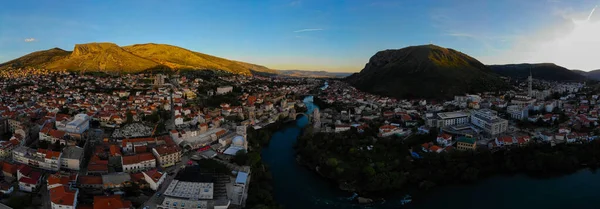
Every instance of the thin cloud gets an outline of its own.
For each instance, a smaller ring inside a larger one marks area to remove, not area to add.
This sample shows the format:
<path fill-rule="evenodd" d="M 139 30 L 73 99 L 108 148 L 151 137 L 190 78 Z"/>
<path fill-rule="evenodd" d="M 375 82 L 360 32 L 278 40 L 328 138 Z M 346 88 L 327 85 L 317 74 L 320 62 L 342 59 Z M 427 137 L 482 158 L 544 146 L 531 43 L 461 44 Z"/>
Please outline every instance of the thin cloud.
<path fill-rule="evenodd" d="M 302 1 L 300 0 L 295 0 L 293 1 L 292 1 L 288 4 L 293 7 L 301 5 Z"/>
<path fill-rule="evenodd" d="M 325 29 L 317 28 L 307 28 L 309 29 L 304 29 L 293 31 L 295 33 L 309 32 L 316 31 L 321 31 Z"/>
<path fill-rule="evenodd" d="M 37 40 L 34 38 L 27 38 L 23 40 L 26 42 L 33 42 Z"/>
<path fill-rule="evenodd" d="M 597 7 L 597 4 L 592 10 L 589 15 L 587 19 L 587 21 L 591 21 L 590 20 L 593 14 Z"/>
<path fill-rule="evenodd" d="M 449 36 L 460 37 L 474 38 L 478 38 L 476 36 L 471 34 L 465 33 L 447 33 L 449 34 L 445 34 Z"/>

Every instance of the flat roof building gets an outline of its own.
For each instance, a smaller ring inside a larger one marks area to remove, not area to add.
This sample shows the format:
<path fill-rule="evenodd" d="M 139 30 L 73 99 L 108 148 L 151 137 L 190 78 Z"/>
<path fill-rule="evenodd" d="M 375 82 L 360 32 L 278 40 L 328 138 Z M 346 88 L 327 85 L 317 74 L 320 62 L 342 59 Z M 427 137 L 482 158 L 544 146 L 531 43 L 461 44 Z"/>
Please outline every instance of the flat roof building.
<path fill-rule="evenodd" d="M 496 111 L 488 109 L 480 109 L 482 110 L 473 111 L 471 115 L 471 123 L 478 128 L 483 130 L 488 137 L 494 137 L 498 135 L 507 131 L 508 125 L 508 120 L 498 117 Z"/>

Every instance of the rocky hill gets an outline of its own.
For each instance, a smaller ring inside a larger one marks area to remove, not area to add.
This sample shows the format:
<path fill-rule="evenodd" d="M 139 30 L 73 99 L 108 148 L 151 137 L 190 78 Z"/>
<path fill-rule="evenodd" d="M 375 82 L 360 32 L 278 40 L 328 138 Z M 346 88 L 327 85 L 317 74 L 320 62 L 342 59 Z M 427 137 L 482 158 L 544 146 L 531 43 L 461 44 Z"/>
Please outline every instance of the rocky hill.
<path fill-rule="evenodd" d="M 588 72 L 579 70 L 572 70 L 572 71 L 584 76 L 588 79 L 600 81 L 600 69 L 596 70 L 593 70 Z"/>
<path fill-rule="evenodd" d="M 372 56 L 362 71 L 346 78 L 349 83 L 361 90 L 377 94 L 403 98 L 430 98 L 435 99 L 450 98 L 459 94 L 498 90 L 507 88 L 507 84 L 497 75 L 492 72 L 489 68 L 474 58 L 455 50 L 434 45 L 410 46 L 402 49 L 381 51 Z"/>
<path fill-rule="evenodd" d="M 57 60 L 62 59 L 66 57 L 72 52 L 63 50 L 59 48 L 52 48 L 52 49 L 34 52 L 26 55 L 14 60 L 9 61 L 5 63 L 0 64 L 0 69 L 10 68 L 20 68 L 29 66 L 30 67 L 45 67 L 47 64 Z"/>
<path fill-rule="evenodd" d="M 300 77 L 321 78 L 343 78 L 348 76 L 352 74 L 353 73 L 339 72 L 318 71 L 300 70 L 279 70 L 279 73 L 282 75 L 294 77 Z"/>
<path fill-rule="evenodd" d="M 35 52 L 0 65 L 0 70 L 11 67 L 13 68 L 26 67 L 42 67 L 53 70 L 95 71 L 112 72 L 120 72 L 133 73 L 151 69 L 165 68 L 175 70 L 185 69 L 208 70 L 221 70 L 241 74 L 250 75 L 251 71 L 275 73 L 276 71 L 263 66 L 237 61 L 230 60 L 196 52 L 179 47 L 163 44 L 138 44 L 124 47 L 120 47 L 113 43 L 88 43 L 86 44 L 77 44 L 72 52 L 62 50 L 57 48 L 48 50 Z"/>
<path fill-rule="evenodd" d="M 496 65 L 489 65 L 490 69 L 496 73 L 502 76 L 509 77 L 513 79 L 526 79 L 530 74 L 530 70 L 534 79 L 538 79 L 552 81 L 581 81 L 586 80 L 585 76 L 578 73 L 552 63 L 539 63 L 535 64 L 518 64 Z"/>

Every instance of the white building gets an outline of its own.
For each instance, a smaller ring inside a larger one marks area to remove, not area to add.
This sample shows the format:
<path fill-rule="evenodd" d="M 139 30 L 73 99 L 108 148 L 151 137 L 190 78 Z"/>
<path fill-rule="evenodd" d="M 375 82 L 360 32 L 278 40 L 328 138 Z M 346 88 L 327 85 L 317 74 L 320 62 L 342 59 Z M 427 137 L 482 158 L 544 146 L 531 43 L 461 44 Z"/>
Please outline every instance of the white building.
<path fill-rule="evenodd" d="M 471 115 L 471 123 L 481 129 L 487 134 L 491 136 L 496 136 L 506 131 L 508 127 L 508 121 L 497 116 L 497 112 L 493 110 L 487 109 L 483 109 L 481 110 L 473 111 Z"/>
<path fill-rule="evenodd" d="M 161 168 L 164 168 L 172 166 L 181 161 L 181 151 L 178 146 L 174 146 L 168 147 L 170 146 L 162 145 L 164 146 L 157 147 L 152 149 L 152 153 L 156 158 Z"/>
<path fill-rule="evenodd" d="M 156 191 L 160 185 L 164 180 L 167 174 L 159 172 L 155 169 L 149 171 L 143 172 L 142 173 L 144 176 L 145 181 L 150 185 L 150 188 Z"/>
<path fill-rule="evenodd" d="M 61 159 L 62 153 L 49 150 L 41 149 L 34 150 L 24 146 L 21 146 L 14 149 L 12 154 L 13 156 L 13 160 L 20 163 L 47 170 L 56 171 L 60 170 L 61 164 Z"/>
<path fill-rule="evenodd" d="M 141 153 L 143 154 L 138 154 L 130 156 L 123 156 L 121 157 L 122 163 L 122 168 L 124 172 L 133 172 L 147 170 L 156 168 L 156 160 L 152 154 L 148 153 Z"/>
<path fill-rule="evenodd" d="M 65 186 L 61 185 L 61 186 L 56 187 L 49 190 L 49 194 L 50 198 L 51 206 L 52 209 L 75 209 L 77 205 L 77 198 L 79 190 L 78 189 L 72 190 Z"/>
<path fill-rule="evenodd" d="M 190 209 L 203 208 L 201 209 L 209 208 L 209 201 L 213 204 L 215 209 L 224 209 L 229 207 L 231 201 L 227 200 L 223 201 L 217 201 L 213 200 L 213 193 L 214 187 L 213 183 L 197 182 L 188 182 L 176 180 L 173 180 L 163 194 L 165 198 L 162 203 L 157 206 L 166 209 Z"/>
<path fill-rule="evenodd" d="M 462 124 L 465 124 L 469 122 L 469 116 L 467 113 L 463 112 L 443 112 L 441 113 L 437 113 L 433 118 L 429 119 L 428 120 L 428 125 L 432 127 L 443 127 Z"/>
<path fill-rule="evenodd" d="M 64 131 L 71 134 L 81 134 L 86 131 L 89 127 L 90 117 L 86 114 L 78 114 L 73 118 L 74 119 L 70 121 L 64 120 L 66 121 L 56 121 L 55 125 L 58 130 Z"/>
<path fill-rule="evenodd" d="M 218 95 L 221 95 L 226 94 L 232 92 L 233 88 L 232 86 L 221 86 L 223 87 L 218 87 L 216 91 L 217 96 Z"/>
<path fill-rule="evenodd" d="M 64 169 L 72 170 L 76 170 L 76 171 L 80 169 L 80 164 L 83 157 L 83 152 L 84 152 L 83 148 L 82 148 L 75 146 L 70 146 L 65 148 L 64 148 L 62 153 L 61 160 L 61 168 Z"/>
<path fill-rule="evenodd" d="M 507 107 L 507 112 L 510 116 L 512 118 L 518 120 L 522 120 L 528 118 L 529 109 L 528 107 L 524 107 L 517 105 L 512 105 Z"/>

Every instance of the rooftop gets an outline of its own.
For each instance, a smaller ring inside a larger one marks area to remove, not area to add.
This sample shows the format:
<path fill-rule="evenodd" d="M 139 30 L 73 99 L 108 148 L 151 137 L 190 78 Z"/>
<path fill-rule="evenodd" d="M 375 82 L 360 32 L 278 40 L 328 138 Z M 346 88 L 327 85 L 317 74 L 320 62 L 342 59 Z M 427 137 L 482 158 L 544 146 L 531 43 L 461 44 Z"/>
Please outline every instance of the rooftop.
<path fill-rule="evenodd" d="M 70 146 L 63 149 L 63 153 L 62 158 L 73 159 L 81 159 L 82 156 L 84 151 L 83 148 L 82 148 L 75 146 Z"/>
<path fill-rule="evenodd" d="M 473 138 L 463 137 L 461 137 L 456 141 L 464 143 L 474 144 L 477 141 Z"/>
<path fill-rule="evenodd" d="M 468 115 L 466 113 L 462 112 L 443 112 L 441 113 L 437 113 L 438 117 L 442 119 L 448 119 L 462 117 L 468 117 Z"/>
<path fill-rule="evenodd" d="M 188 182 L 185 181 L 173 180 L 166 190 L 165 189 L 164 195 L 178 198 L 197 199 L 213 199 L 213 183 Z"/>

